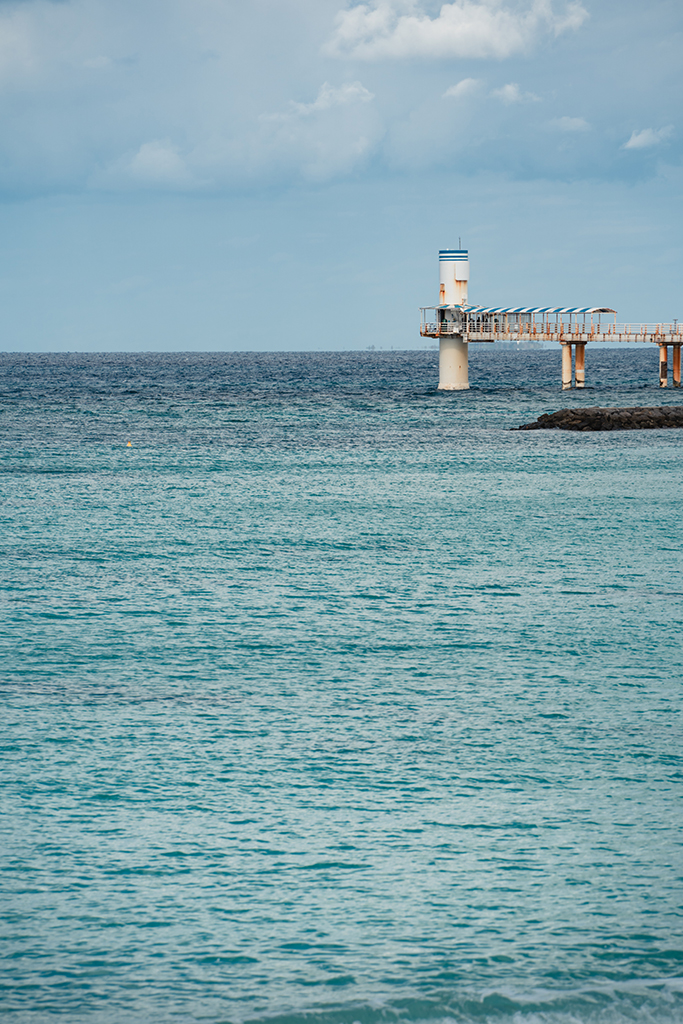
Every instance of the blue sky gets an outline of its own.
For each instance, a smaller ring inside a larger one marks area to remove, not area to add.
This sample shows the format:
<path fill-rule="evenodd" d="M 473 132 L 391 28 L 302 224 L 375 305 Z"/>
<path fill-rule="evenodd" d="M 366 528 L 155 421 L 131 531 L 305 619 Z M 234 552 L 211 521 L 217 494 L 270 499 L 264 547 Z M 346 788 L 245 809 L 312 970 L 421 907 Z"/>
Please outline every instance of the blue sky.
<path fill-rule="evenodd" d="M 681 63 L 683 8 L 679 0 L 582 0 L 465 0 L 444 4 L 406 0 L 359 3 L 323 0 L 0 0 L 0 292 L 3 350 L 313 349 L 420 346 L 417 306 L 437 301 L 437 249 L 463 243 L 471 252 L 470 300 L 487 303 L 611 304 L 625 320 L 651 321 L 683 316 L 681 218 Z"/>

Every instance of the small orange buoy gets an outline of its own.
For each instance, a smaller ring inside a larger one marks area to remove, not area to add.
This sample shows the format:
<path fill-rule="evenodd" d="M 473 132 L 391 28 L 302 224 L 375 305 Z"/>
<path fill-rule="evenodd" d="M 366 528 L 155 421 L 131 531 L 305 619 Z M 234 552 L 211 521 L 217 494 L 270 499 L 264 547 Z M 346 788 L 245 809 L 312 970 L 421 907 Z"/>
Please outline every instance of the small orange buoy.
<path fill-rule="evenodd" d="M 130 441 L 128 441 L 127 444 L 128 447 L 131 447 L 132 446 L 132 442 Z"/>

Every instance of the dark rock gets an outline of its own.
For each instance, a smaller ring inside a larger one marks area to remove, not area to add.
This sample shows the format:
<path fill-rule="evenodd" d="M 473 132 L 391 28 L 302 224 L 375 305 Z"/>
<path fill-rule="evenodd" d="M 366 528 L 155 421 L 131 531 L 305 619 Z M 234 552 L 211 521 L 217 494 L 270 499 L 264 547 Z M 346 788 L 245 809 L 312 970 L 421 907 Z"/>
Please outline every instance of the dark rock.
<path fill-rule="evenodd" d="M 563 409 L 551 414 L 544 413 L 534 422 L 512 429 L 523 430 L 558 429 L 580 431 L 597 431 L 672 428 L 683 428 L 683 406 L 658 407 L 605 408 L 597 407 L 589 407 L 570 409 Z"/>

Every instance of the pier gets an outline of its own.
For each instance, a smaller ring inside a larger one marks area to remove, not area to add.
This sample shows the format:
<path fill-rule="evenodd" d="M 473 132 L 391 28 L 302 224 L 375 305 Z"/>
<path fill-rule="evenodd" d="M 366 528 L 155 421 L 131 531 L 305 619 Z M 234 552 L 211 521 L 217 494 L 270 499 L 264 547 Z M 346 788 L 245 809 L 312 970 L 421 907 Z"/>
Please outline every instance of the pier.
<path fill-rule="evenodd" d="M 469 279 L 468 250 L 440 250 L 440 305 L 421 307 L 421 336 L 440 339 L 440 390 L 459 390 L 468 388 L 467 347 L 471 343 L 493 343 L 497 341 L 530 341 L 558 343 L 561 347 L 561 380 L 562 390 L 585 387 L 585 346 L 591 342 L 648 343 L 659 345 L 659 386 L 668 387 L 669 348 L 672 348 L 672 382 L 674 387 L 681 387 L 681 346 L 683 342 L 683 329 L 678 323 L 636 324 L 617 323 L 615 310 L 608 307 L 487 307 L 470 304 L 467 300 L 467 283 Z"/>

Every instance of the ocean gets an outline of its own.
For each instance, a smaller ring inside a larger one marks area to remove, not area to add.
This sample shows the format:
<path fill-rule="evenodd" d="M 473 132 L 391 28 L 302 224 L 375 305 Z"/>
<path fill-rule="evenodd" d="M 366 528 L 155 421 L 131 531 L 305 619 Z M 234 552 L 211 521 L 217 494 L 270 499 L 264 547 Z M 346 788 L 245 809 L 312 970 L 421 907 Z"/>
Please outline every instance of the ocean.
<path fill-rule="evenodd" d="M 493 352 L 472 346 L 469 392 L 438 393 L 435 351 L 330 353 L 0 354 L 2 711 L 0 1017 L 7 1024 L 168 1024 L 194 1021 L 237 1024 L 672 1024 L 683 1021 L 681 643 L 683 610 L 680 430 L 580 433 L 511 429 L 564 406 L 681 404 L 681 391 L 657 388 L 657 347 L 589 351 L 586 391 L 560 392 L 559 351 Z"/>

